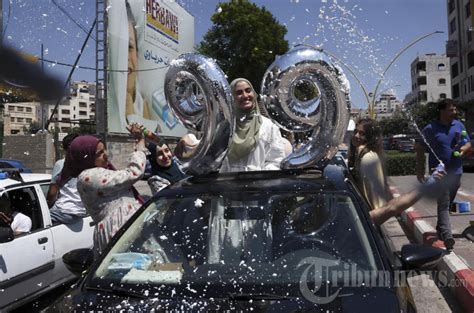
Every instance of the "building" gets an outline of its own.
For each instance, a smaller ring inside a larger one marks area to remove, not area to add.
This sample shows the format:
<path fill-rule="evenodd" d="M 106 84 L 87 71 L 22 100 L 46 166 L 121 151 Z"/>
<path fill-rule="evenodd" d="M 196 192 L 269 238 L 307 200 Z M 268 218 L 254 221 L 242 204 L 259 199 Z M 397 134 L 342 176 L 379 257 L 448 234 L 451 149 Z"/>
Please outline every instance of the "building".
<path fill-rule="evenodd" d="M 474 7 L 474 3 L 472 4 L 473 8 L 471 8 L 471 0 L 447 0 L 447 10 L 449 39 L 446 45 L 446 54 L 450 59 L 450 63 L 452 98 L 456 100 L 460 103 L 465 103 L 464 108 L 466 111 L 466 127 L 472 131 L 474 130 L 474 44 L 473 40 L 474 20 L 472 13 Z"/>
<path fill-rule="evenodd" d="M 441 99 L 447 98 L 451 98 L 451 87 L 450 64 L 450 59 L 444 54 L 441 55 L 433 53 L 429 53 L 417 57 L 411 64 L 411 82 L 412 86 L 411 91 L 405 98 L 405 102 L 408 108 L 414 105 L 425 104 L 428 102 L 435 102 Z"/>
<path fill-rule="evenodd" d="M 70 94 L 61 101 L 53 118 L 48 128 L 50 131 L 57 127 L 60 133 L 66 133 L 70 129 L 79 126 L 79 120 L 88 123 L 95 123 L 95 95 L 96 91 L 95 84 L 82 81 L 72 83 L 70 87 Z M 52 115 L 55 104 L 48 104 L 46 120 Z M 38 116 L 42 115 L 40 106 L 38 109 Z"/>
<path fill-rule="evenodd" d="M 5 103 L 4 106 L 3 116 L 4 124 L 4 130 L 3 128 L 4 135 L 23 135 L 27 133 L 29 129 L 31 124 L 38 121 L 37 111 L 40 106 L 40 102 L 20 102 L 16 103 Z"/>
<path fill-rule="evenodd" d="M 397 110 L 401 110 L 403 106 L 402 104 L 393 93 L 385 93 L 380 96 L 380 98 L 375 102 L 374 106 L 374 110 L 377 115 L 380 114 L 391 114 Z"/>

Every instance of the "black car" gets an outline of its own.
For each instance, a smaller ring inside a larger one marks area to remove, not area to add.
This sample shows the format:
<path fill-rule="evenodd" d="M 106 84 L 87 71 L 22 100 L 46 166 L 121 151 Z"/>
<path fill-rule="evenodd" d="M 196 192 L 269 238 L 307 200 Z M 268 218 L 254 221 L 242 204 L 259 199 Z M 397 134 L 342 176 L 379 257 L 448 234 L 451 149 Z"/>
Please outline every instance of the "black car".
<path fill-rule="evenodd" d="M 115 310 L 138 311 L 267 311 L 285 312 L 313 310 L 352 312 L 396 312 L 413 310 L 409 289 L 396 287 L 394 269 L 401 268 L 389 252 L 380 231 L 370 221 L 367 204 L 358 192 L 344 167 L 329 164 L 324 170 L 273 171 L 210 175 L 190 178 L 165 189 L 149 200 L 117 234 L 101 258 L 92 264 L 92 252 L 83 248 L 65 255 L 64 260 L 76 274 L 88 268 L 87 273 L 75 287 L 48 309 L 55 312 Z M 407 267 L 436 262 L 441 256 L 440 250 L 429 247 L 413 248 L 407 245 L 402 251 L 403 266 Z"/>

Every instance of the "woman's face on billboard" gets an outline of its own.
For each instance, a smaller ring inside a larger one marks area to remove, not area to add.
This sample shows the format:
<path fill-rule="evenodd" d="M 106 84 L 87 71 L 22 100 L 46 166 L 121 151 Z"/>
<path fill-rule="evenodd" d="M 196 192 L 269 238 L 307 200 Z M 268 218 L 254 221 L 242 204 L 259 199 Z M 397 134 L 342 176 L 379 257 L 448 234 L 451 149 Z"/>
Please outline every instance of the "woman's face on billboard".
<path fill-rule="evenodd" d="M 134 28 L 131 21 L 130 20 L 128 24 L 129 28 L 129 32 L 128 51 L 128 68 L 129 74 L 130 74 L 137 69 L 137 62 L 138 64 L 137 57 L 137 51 L 135 33 Z"/>

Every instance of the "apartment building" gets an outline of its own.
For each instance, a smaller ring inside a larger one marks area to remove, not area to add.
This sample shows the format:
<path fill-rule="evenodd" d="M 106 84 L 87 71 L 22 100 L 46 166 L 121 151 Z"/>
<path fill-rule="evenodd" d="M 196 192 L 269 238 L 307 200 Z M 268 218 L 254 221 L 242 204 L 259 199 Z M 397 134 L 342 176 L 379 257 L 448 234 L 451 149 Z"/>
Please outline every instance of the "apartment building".
<path fill-rule="evenodd" d="M 31 124 L 38 121 L 37 111 L 41 104 L 37 102 L 20 102 L 18 103 L 5 103 L 3 113 L 4 127 L 3 131 L 5 135 L 24 135 L 29 129 Z"/>
<path fill-rule="evenodd" d="M 374 106 L 374 110 L 376 114 L 390 114 L 398 110 L 401 110 L 403 106 L 402 104 L 393 93 L 385 93 L 380 96 L 380 98 L 375 102 Z"/>
<path fill-rule="evenodd" d="M 423 105 L 429 102 L 435 102 L 441 100 L 439 99 L 451 98 L 451 87 L 450 64 L 450 59 L 444 54 L 429 53 L 417 57 L 411 64 L 411 92 L 406 96 L 405 101 L 406 105 L 408 108 L 414 105 Z"/>
<path fill-rule="evenodd" d="M 49 131 L 55 128 L 59 128 L 59 132 L 64 133 L 70 129 L 79 126 L 79 121 L 83 121 L 93 123 L 95 122 L 95 95 L 96 91 L 95 84 L 82 81 L 72 83 L 70 87 L 70 94 L 61 101 L 57 109 L 57 111 L 49 126 Z M 49 104 L 47 111 L 47 119 L 51 116 L 53 112 L 55 104 Z M 37 109 L 41 111 L 41 107 Z"/>
<path fill-rule="evenodd" d="M 463 106 L 466 111 L 466 125 L 469 130 L 474 130 L 474 44 L 473 40 L 474 22 L 473 14 L 474 8 L 474 4 L 469 0 L 447 0 L 447 11 L 449 39 L 446 45 L 446 54 L 450 59 L 452 98 L 463 104 Z"/>

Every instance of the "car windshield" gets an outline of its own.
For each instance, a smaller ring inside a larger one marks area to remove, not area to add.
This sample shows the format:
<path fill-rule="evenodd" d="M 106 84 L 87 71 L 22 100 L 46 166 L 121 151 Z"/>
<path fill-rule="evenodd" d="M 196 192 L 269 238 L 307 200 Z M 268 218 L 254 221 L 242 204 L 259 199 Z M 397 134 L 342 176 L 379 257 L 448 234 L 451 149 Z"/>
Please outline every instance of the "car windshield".
<path fill-rule="evenodd" d="M 275 293 L 279 286 L 285 290 L 292 286 L 298 286 L 304 271 L 304 262 L 331 262 L 340 267 L 352 265 L 364 270 L 375 270 L 376 266 L 369 240 L 357 213 L 355 203 L 349 195 L 342 192 L 300 193 L 261 193 L 241 192 L 217 194 L 201 194 L 197 196 L 162 197 L 153 202 L 141 213 L 106 255 L 88 283 L 89 287 L 124 288 L 137 289 L 140 285 L 160 289 L 160 296 L 166 289 L 173 294 L 178 288 L 188 292 L 199 289 L 199 296 L 204 292 L 221 292 L 226 289 L 241 292 L 254 292 L 258 286 L 260 292 Z"/>

